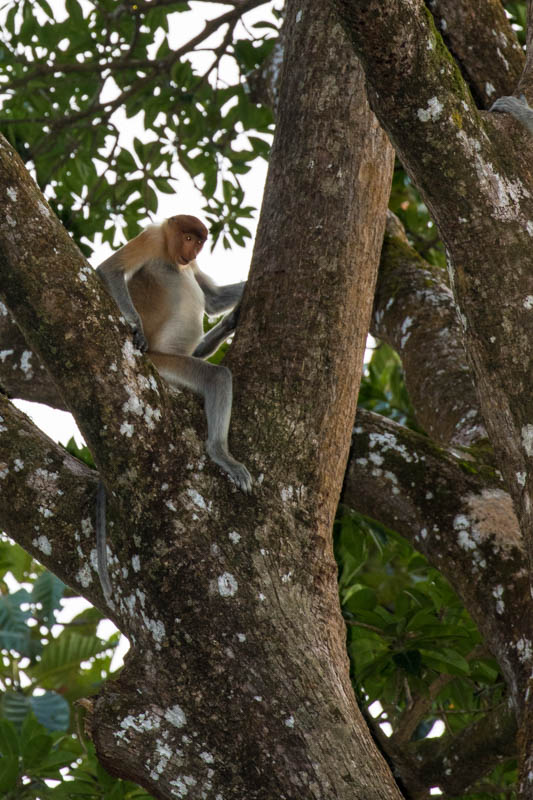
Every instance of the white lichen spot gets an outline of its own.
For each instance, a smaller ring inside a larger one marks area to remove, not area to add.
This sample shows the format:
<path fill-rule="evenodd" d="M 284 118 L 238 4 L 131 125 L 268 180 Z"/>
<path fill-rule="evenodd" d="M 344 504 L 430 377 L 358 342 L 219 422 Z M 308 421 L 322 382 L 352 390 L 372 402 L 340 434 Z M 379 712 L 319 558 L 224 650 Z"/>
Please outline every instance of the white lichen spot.
<path fill-rule="evenodd" d="M 188 489 L 187 493 L 190 499 L 191 499 L 195 506 L 203 510 L 209 510 L 208 505 L 205 500 L 199 492 L 193 489 Z"/>
<path fill-rule="evenodd" d="M 284 720 L 284 723 L 287 727 L 292 728 L 294 727 L 295 721 L 293 716 L 291 714 L 291 716 Z"/>
<path fill-rule="evenodd" d="M 144 419 L 147 426 L 150 430 L 155 429 L 155 422 L 161 420 L 161 413 L 158 408 L 154 408 L 148 404 L 147 404 L 144 411 Z"/>
<path fill-rule="evenodd" d="M 5 362 L 6 358 L 14 354 L 14 350 L 12 349 L 8 349 L 0 351 L 0 360 L 3 364 Z"/>
<path fill-rule="evenodd" d="M 443 106 L 436 96 L 428 99 L 428 104 L 426 109 L 418 109 L 417 115 L 421 122 L 426 122 L 430 120 L 434 121 L 439 118 L 443 109 Z"/>
<path fill-rule="evenodd" d="M 214 763 L 214 756 L 210 753 L 206 751 L 202 751 L 200 754 L 200 758 L 206 763 L 210 764 Z"/>
<path fill-rule="evenodd" d="M 166 768 L 173 754 L 173 751 L 165 742 L 158 740 L 155 747 L 156 757 L 158 758 L 158 762 L 155 767 L 150 773 L 150 777 L 154 780 L 159 780 L 160 775 L 162 775 Z"/>
<path fill-rule="evenodd" d="M 425 495 L 425 499 L 429 500 L 433 499 L 434 496 L 432 492 L 431 491 L 427 491 Z"/>
<path fill-rule="evenodd" d="M 197 782 L 195 778 L 191 776 L 181 776 L 176 779 L 169 782 L 169 786 L 176 787 L 176 791 L 172 790 L 172 793 L 179 798 L 185 798 L 188 794 L 191 787 L 195 786 Z"/>
<path fill-rule="evenodd" d="M 262 602 L 264 602 L 266 599 L 266 597 L 261 591 L 258 595 L 259 600 Z"/>
<path fill-rule="evenodd" d="M 289 572 L 283 575 L 282 575 L 281 579 L 282 583 L 287 583 L 291 580 L 293 573 L 294 572 L 290 571 Z"/>
<path fill-rule="evenodd" d="M 76 579 L 83 588 L 87 588 L 93 583 L 93 579 L 89 565 L 86 563 L 81 567 L 75 575 Z"/>
<path fill-rule="evenodd" d="M 14 228 L 17 224 L 15 219 L 12 216 L 7 213 L 5 213 L 5 219 L 9 226 Z"/>
<path fill-rule="evenodd" d="M 247 639 L 246 635 L 243 633 L 237 633 L 236 635 L 239 641 L 239 642 L 244 643 Z"/>
<path fill-rule="evenodd" d="M 123 404 L 122 408 L 125 413 L 132 413 L 138 416 L 141 416 L 143 412 L 143 404 L 140 398 L 133 390 L 130 386 L 126 385 L 125 388 L 129 396 L 127 401 Z"/>
<path fill-rule="evenodd" d="M 54 515 L 52 510 L 42 505 L 39 505 L 38 508 L 39 513 L 46 518 L 50 518 Z"/>
<path fill-rule="evenodd" d="M 411 317 L 407 316 L 403 322 L 401 327 L 401 331 L 403 335 L 400 344 L 401 348 L 405 347 L 406 344 L 412 332 L 408 330 L 413 324 L 413 320 Z"/>
<path fill-rule="evenodd" d="M 140 572 L 141 568 L 139 555 L 134 555 L 131 560 L 132 562 L 132 566 L 135 572 Z"/>
<path fill-rule="evenodd" d="M 531 310 L 533 307 L 533 295 L 528 295 L 523 302 L 523 305 L 526 310 Z"/>
<path fill-rule="evenodd" d="M 294 493 L 294 487 L 290 486 L 286 486 L 288 487 L 282 487 L 280 491 L 281 497 L 283 502 L 287 502 L 291 500 L 292 500 Z"/>
<path fill-rule="evenodd" d="M 525 486 L 527 476 L 527 472 L 518 472 L 516 473 L 517 483 L 521 486 Z"/>
<path fill-rule="evenodd" d="M 6 189 L 6 193 L 8 197 L 12 202 L 16 202 L 17 198 L 17 191 L 15 188 L 9 187 Z"/>
<path fill-rule="evenodd" d="M 128 438 L 132 438 L 134 431 L 134 429 L 133 425 L 124 422 L 121 426 L 120 431 L 121 434 L 126 436 Z"/>
<path fill-rule="evenodd" d="M 522 444 L 524 449 L 526 453 L 529 457 L 533 456 L 533 424 L 528 424 L 523 426 L 521 432 Z"/>
<path fill-rule="evenodd" d="M 39 210 L 43 216 L 49 217 L 51 216 L 51 212 L 47 205 L 45 205 L 40 199 L 38 202 L 38 206 Z"/>
<path fill-rule="evenodd" d="M 369 437 L 369 445 L 371 449 L 378 448 L 384 453 L 390 450 L 397 452 L 406 462 L 419 461 L 417 454 L 411 455 L 403 444 L 399 444 L 395 435 L 388 432 L 386 433 L 371 433 Z"/>
<path fill-rule="evenodd" d="M 533 650 L 531 641 L 528 640 L 523 637 L 517 641 L 516 646 L 519 658 L 524 664 L 530 662 L 533 655 Z"/>
<path fill-rule="evenodd" d="M 21 354 L 20 365 L 21 370 L 25 373 L 26 379 L 30 379 L 33 375 L 33 370 L 31 366 L 30 361 L 33 355 L 31 351 L 26 350 Z"/>
<path fill-rule="evenodd" d="M 235 531 L 231 531 L 228 535 L 230 540 L 233 544 L 238 544 L 241 538 L 240 534 Z"/>
<path fill-rule="evenodd" d="M 298 24 L 301 20 L 303 15 L 302 10 L 299 10 L 296 15 L 296 21 Z"/>
<path fill-rule="evenodd" d="M 486 94 L 490 97 L 494 94 L 496 90 L 494 86 L 490 82 L 486 82 L 485 86 L 485 90 Z"/>
<path fill-rule="evenodd" d="M 234 576 L 227 572 L 226 572 L 218 577 L 217 582 L 219 594 L 223 597 L 230 597 L 235 595 L 238 590 L 238 584 Z"/>
<path fill-rule="evenodd" d="M 91 519 L 87 517 L 81 520 L 81 526 L 82 532 L 86 538 L 92 535 L 94 531 Z"/>
<path fill-rule="evenodd" d="M 490 339 L 490 341 L 493 345 L 496 341 L 496 337 L 495 336 L 491 336 Z"/>
<path fill-rule="evenodd" d="M 370 453 L 369 456 L 369 460 L 373 463 L 378 466 L 382 465 L 384 460 L 382 456 L 376 453 Z"/>
<path fill-rule="evenodd" d="M 529 220 L 526 223 L 526 230 L 528 234 L 532 237 L 533 237 L 533 222 Z"/>
<path fill-rule="evenodd" d="M 171 500 L 166 500 L 165 503 L 166 507 L 173 512 L 175 512 L 177 511 L 177 507 L 175 505 Z"/>
<path fill-rule="evenodd" d="M 185 726 L 187 722 L 186 716 L 184 712 L 180 706 L 176 704 L 165 712 L 164 716 L 165 720 L 177 728 L 181 728 Z"/>
<path fill-rule="evenodd" d="M 24 467 L 24 461 L 18 458 L 14 460 L 14 468 L 15 472 L 21 472 Z"/>
<path fill-rule="evenodd" d="M 44 554 L 50 556 L 52 552 L 52 548 L 51 544 L 49 540 L 46 536 L 42 535 L 32 541 L 32 544 Z"/>
<path fill-rule="evenodd" d="M 143 613 L 142 616 L 144 623 L 152 635 L 156 644 L 157 649 L 161 649 L 160 648 L 166 636 L 166 632 L 165 627 L 162 621 L 153 619 L 150 619 L 147 615 Z"/>
<path fill-rule="evenodd" d="M 420 537 L 424 540 L 427 538 L 428 532 L 426 528 L 422 528 L 420 531 Z"/>
<path fill-rule="evenodd" d="M 159 718 L 155 713 L 142 712 L 136 716 L 128 715 L 120 722 L 120 730 L 114 733 L 115 738 L 120 739 L 126 742 L 130 741 L 129 731 L 134 731 L 138 733 L 143 733 L 160 729 L 161 723 Z"/>
<path fill-rule="evenodd" d="M 504 592 L 504 588 L 501 584 L 493 588 L 492 595 L 496 600 L 496 610 L 498 614 L 503 614 L 505 608 L 505 604 L 502 599 L 502 597 Z"/>

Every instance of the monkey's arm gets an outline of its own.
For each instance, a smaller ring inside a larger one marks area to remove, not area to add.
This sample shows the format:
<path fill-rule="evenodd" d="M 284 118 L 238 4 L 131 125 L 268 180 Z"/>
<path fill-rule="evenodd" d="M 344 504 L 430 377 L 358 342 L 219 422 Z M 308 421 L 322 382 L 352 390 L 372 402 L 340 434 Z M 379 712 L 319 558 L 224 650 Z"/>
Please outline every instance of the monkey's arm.
<path fill-rule="evenodd" d="M 240 302 L 232 311 L 210 330 L 205 335 L 192 354 L 195 357 L 204 359 L 212 355 L 236 328 L 240 311 Z"/>
<path fill-rule="evenodd" d="M 509 113 L 521 122 L 527 128 L 530 133 L 533 133 L 533 110 L 528 104 L 524 95 L 522 94 L 519 99 L 513 96 L 505 96 L 497 99 L 493 104 L 489 110 L 492 112 L 502 112 Z"/>
<path fill-rule="evenodd" d="M 120 255 L 116 253 L 97 267 L 97 272 L 115 301 L 121 313 L 127 322 L 132 327 L 134 345 L 143 352 L 147 349 L 148 345 L 147 341 L 145 337 L 141 319 L 132 302 L 125 278 L 125 271 L 121 263 Z"/>
<path fill-rule="evenodd" d="M 196 279 L 204 294 L 205 298 L 205 307 L 208 315 L 216 315 L 233 308 L 241 298 L 246 282 L 241 282 L 222 286 L 218 286 L 204 273 L 200 270 L 194 261 L 192 265 Z"/>

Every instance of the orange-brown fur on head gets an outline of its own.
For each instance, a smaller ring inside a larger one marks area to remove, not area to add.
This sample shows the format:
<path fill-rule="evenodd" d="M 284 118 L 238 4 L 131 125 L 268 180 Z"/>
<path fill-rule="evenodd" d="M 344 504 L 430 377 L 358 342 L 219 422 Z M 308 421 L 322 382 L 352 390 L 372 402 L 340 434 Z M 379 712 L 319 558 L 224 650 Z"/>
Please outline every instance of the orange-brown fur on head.
<path fill-rule="evenodd" d="M 208 236 L 208 231 L 205 225 L 196 217 L 189 215 L 176 215 L 166 220 L 163 224 L 162 228 L 165 240 L 165 244 L 169 259 L 173 263 L 180 267 L 184 267 L 196 258 L 201 250 Z"/>

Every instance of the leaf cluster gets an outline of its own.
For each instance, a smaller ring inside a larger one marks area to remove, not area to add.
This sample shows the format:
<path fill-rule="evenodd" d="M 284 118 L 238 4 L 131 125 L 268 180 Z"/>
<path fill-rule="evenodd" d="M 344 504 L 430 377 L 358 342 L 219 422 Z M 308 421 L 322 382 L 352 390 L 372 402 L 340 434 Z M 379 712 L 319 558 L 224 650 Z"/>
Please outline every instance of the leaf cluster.
<path fill-rule="evenodd" d="M 139 221 L 156 213 L 159 192 L 173 194 L 179 191 L 180 169 L 185 170 L 204 197 L 206 215 L 214 224 L 214 240 L 221 236 L 226 247 L 232 242 L 242 245 L 250 234 L 246 223 L 254 209 L 244 204 L 240 178 L 257 158 L 267 158 L 273 119 L 269 109 L 253 101 L 247 78 L 261 67 L 273 47 L 277 27 L 267 20 L 249 28 L 240 23 L 243 12 L 260 4 L 251 0 L 205 24 L 204 31 L 177 47 L 175 32 L 183 30 L 190 3 L 117 3 L 113 0 L 66 0 L 66 17 L 62 19 L 46 0 L 7 0 L 0 15 L 0 89 L 3 96 L 0 129 L 22 156 L 60 219 L 87 255 L 97 232 L 112 244 L 120 230 L 128 240 L 139 232 Z M 230 82 L 220 79 L 221 61 L 232 67 L 235 78 Z M 119 130 L 125 116 L 130 128 L 140 134 L 123 137 Z M 211 44 L 217 34 L 220 44 Z"/>
<path fill-rule="evenodd" d="M 416 421 L 414 410 L 407 391 L 403 369 L 400 357 L 390 346 L 383 342 L 379 342 L 372 352 L 372 356 L 364 365 L 358 400 L 359 406 L 391 419 L 398 423 L 418 432 L 422 432 Z"/>
<path fill-rule="evenodd" d="M 347 625 L 347 641 L 353 684 L 361 705 L 367 709 L 378 700 L 381 710 L 377 724 L 389 723 L 392 734 L 401 732 L 407 713 L 420 697 L 426 700 L 411 737 L 412 742 L 424 739 L 437 721 L 444 723 L 445 735 L 452 737 L 506 701 L 506 688 L 497 663 L 485 650 L 478 630 L 450 585 L 439 572 L 430 566 L 426 559 L 397 534 L 360 515 L 341 508 L 334 526 L 335 552 L 339 567 L 339 590 L 342 609 Z M 507 762 L 498 780 L 511 786 L 516 779 L 515 761 Z M 483 793 L 469 796 L 493 798 L 499 795 Z"/>
<path fill-rule="evenodd" d="M 118 642 L 118 633 L 103 641 L 97 634 L 97 626 L 103 615 L 94 608 L 83 610 L 64 626 L 57 626 L 57 615 L 64 599 L 75 596 L 54 574 L 44 569 L 17 545 L 2 537 L 0 544 L 0 796 L 5 800 L 70 799 L 74 797 L 147 800 L 149 796 L 133 784 L 111 778 L 99 764 L 91 745 L 80 735 L 77 702 L 94 694 L 109 673 L 113 652 Z M 9 594 L 6 582 L 8 572 L 24 587 Z"/>

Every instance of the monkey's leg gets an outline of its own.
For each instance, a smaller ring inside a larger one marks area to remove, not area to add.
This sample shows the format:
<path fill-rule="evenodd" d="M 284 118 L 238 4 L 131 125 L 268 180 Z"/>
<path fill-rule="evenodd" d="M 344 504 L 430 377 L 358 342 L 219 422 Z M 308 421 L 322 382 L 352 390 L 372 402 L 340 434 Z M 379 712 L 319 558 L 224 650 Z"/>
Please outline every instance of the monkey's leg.
<path fill-rule="evenodd" d="M 149 352 L 149 356 L 162 376 L 172 385 L 181 388 L 188 388 L 201 395 L 204 399 L 208 430 L 206 448 L 211 459 L 223 469 L 243 492 L 247 493 L 251 491 L 252 480 L 247 468 L 230 454 L 228 447 L 228 436 L 232 403 L 232 375 L 226 367 L 211 364 L 189 356 L 173 355 Z"/>

